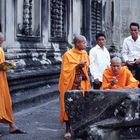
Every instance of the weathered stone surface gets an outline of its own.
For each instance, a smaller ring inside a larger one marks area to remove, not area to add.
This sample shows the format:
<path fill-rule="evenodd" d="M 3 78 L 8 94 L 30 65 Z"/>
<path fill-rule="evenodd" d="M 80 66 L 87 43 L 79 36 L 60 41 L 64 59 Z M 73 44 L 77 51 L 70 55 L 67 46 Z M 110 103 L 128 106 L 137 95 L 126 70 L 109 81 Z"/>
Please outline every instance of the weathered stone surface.
<path fill-rule="evenodd" d="M 83 97 L 81 91 L 70 91 L 66 92 L 65 100 L 66 110 L 70 120 L 71 126 L 75 136 L 84 139 L 90 138 L 92 140 L 111 140 L 112 136 L 114 137 L 113 140 L 118 139 L 118 140 L 128 138 L 140 138 L 140 136 L 138 132 L 140 129 L 140 93 L 140 89 L 124 89 L 122 90 L 92 90 L 85 92 L 85 96 Z M 106 138 L 109 137 L 108 139 Z"/>

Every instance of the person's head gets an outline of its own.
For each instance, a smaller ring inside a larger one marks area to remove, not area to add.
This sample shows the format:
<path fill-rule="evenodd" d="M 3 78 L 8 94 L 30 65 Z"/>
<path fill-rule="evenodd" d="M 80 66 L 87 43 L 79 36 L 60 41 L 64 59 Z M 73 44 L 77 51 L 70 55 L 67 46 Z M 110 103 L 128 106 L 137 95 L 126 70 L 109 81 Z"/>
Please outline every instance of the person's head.
<path fill-rule="evenodd" d="M 84 50 L 86 48 L 87 44 L 87 42 L 85 36 L 82 35 L 78 35 L 74 37 L 73 42 L 75 46 L 76 49 L 80 50 Z"/>
<path fill-rule="evenodd" d="M 120 58 L 115 56 L 115 58 L 114 56 L 111 60 L 111 67 L 113 72 L 117 74 L 118 72 L 119 74 L 119 70 L 120 72 L 122 62 Z"/>
<path fill-rule="evenodd" d="M 0 47 L 2 45 L 4 41 L 4 37 L 2 33 L 0 33 Z"/>
<path fill-rule="evenodd" d="M 129 26 L 130 30 L 130 33 L 133 39 L 136 40 L 138 37 L 139 28 L 139 24 L 135 22 L 131 22 L 133 23 L 130 23 L 130 28 Z"/>
<path fill-rule="evenodd" d="M 96 36 L 96 41 L 98 45 L 102 48 L 105 46 L 106 41 L 106 37 L 104 33 L 98 33 Z"/>

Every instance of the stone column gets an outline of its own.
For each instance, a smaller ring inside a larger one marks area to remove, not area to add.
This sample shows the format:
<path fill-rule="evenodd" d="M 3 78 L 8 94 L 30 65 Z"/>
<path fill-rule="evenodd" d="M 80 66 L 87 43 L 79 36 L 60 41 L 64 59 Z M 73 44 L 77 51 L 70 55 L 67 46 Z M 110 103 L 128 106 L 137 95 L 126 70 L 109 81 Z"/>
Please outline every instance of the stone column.
<path fill-rule="evenodd" d="M 84 16 L 83 21 L 84 19 L 83 24 L 83 33 L 85 36 L 88 42 L 88 46 L 91 47 L 91 39 L 92 41 L 91 36 L 91 22 L 89 21 L 91 21 L 90 17 L 91 13 L 91 0 L 86 1 L 88 0 L 84 0 L 83 5 L 83 18 Z"/>
<path fill-rule="evenodd" d="M 23 35 L 32 35 L 32 26 L 31 28 L 32 24 L 32 0 L 24 0 L 23 7 Z"/>
<path fill-rule="evenodd" d="M 91 3 L 91 16 L 90 14 L 91 18 L 90 16 L 91 20 L 91 37 L 92 43 L 91 41 L 92 45 L 94 45 L 96 44 L 96 39 L 95 38 L 96 34 L 102 31 L 102 1 L 100 0 L 92 0 Z"/>
<path fill-rule="evenodd" d="M 29 0 L 29 35 L 32 35 L 32 0 Z"/>
<path fill-rule="evenodd" d="M 51 30 L 50 28 L 51 32 L 51 38 L 60 39 L 64 39 L 65 35 L 65 20 L 66 10 L 65 5 L 66 7 L 65 3 L 66 4 L 64 0 L 51 0 L 50 9 L 51 15 L 50 19 L 51 17 Z"/>

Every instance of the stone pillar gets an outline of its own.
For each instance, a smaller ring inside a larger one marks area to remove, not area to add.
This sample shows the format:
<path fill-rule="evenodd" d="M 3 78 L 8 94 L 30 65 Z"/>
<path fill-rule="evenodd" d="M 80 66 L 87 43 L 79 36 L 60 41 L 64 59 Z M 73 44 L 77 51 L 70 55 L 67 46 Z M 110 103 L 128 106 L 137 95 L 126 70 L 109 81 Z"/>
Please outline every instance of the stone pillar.
<path fill-rule="evenodd" d="M 23 34 L 26 35 L 32 35 L 32 26 L 31 28 L 32 24 L 32 0 L 24 0 L 23 7 Z"/>
<path fill-rule="evenodd" d="M 29 0 L 29 35 L 32 35 L 32 0 Z"/>
<path fill-rule="evenodd" d="M 63 0 L 51 0 L 50 6 L 51 18 L 50 16 L 51 20 L 50 22 L 51 26 L 50 30 L 51 34 L 51 38 L 56 40 L 57 39 L 61 39 L 61 40 L 65 38 L 66 34 L 65 24 L 66 12 L 66 2 Z"/>
<path fill-rule="evenodd" d="M 92 0 L 91 3 L 91 16 L 90 14 L 91 18 L 90 16 L 91 20 L 90 18 L 91 22 L 91 39 L 92 45 L 95 45 L 96 43 L 95 37 L 97 33 L 101 32 L 102 30 L 102 1 L 98 0 Z"/>
<path fill-rule="evenodd" d="M 48 19 L 49 17 L 48 8 L 49 10 L 49 4 L 48 6 L 49 0 L 45 0 L 47 1 L 42 1 L 42 7 L 43 11 L 42 12 L 42 42 L 47 49 L 49 47 L 48 43 L 49 33 L 49 23 L 50 23 Z"/>
<path fill-rule="evenodd" d="M 121 36 L 121 29 L 120 18 L 119 14 L 120 16 L 120 0 L 114 0 L 114 21 L 113 28 L 112 32 L 113 30 L 112 41 L 114 45 L 115 46 L 116 46 L 118 50 L 120 50 L 120 46 Z"/>
<path fill-rule="evenodd" d="M 72 17 L 73 13 L 72 6 L 72 0 L 69 0 L 67 3 L 67 38 L 69 45 L 72 45 L 73 37 L 73 28 Z"/>
<path fill-rule="evenodd" d="M 89 44 L 88 44 L 90 48 L 94 45 L 96 44 L 96 42 L 95 37 L 97 33 L 102 31 L 102 1 L 98 0 L 87 0 L 89 1 L 84 0 L 84 4 L 83 2 L 84 8 L 84 17 L 83 15 L 84 19 L 83 18 L 84 22 L 84 30 L 83 32 L 85 35 Z"/>
<path fill-rule="evenodd" d="M 84 9 L 83 14 L 84 14 L 83 17 L 84 17 L 83 20 L 83 33 L 85 36 L 88 42 L 88 46 L 91 47 L 91 24 L 90 20 L 91 10 L 91 5 L 90 7 L 91 3 L 91 0 L 86 1 L 88 0 L 84 0 L 83 5 L 84 6 L 83 11 Z"/>
<path fill-rule="evenodd" d="M 4 7 L 8 10 L 6 10 L 5 19 L 6 23 L 5 24 L 5 30 L 6 28 L 5 37 L 6 42 L 5 45 L 6 43 L 5 47 L 8 47 L 9 44 L 14 44 L 15 40 L 14 39 L 14 32 L 15 34 L 14 25 L 14 20 L 15 22 L 14 18 L 14 14 L 10 14 L 13 13 L 14 13 L 13 1 L 6 1 L 5 4 L 6 6 Z"/>

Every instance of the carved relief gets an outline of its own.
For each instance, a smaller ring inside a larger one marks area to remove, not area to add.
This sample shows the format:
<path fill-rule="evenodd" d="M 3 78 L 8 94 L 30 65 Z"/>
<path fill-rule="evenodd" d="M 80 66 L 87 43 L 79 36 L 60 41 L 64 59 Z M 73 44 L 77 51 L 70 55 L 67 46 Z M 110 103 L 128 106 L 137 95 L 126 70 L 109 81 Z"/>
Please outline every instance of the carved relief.
<path fill-rule="evenodd" d="M 30 17 L 31 13 L 31 12 L 29 0 L 24 0 L 23 7 L 23 34 L 25 35 L 29 35 L 29 24 L 30 26 L 31 28 L 31 23 L 30 25 L 31 21 L 32 20 L 30 20 L 30 24 L 29 21 L 30 18 L 31 19 Z M 31 0 L 30 1 L 31 3 Z"/>
<path fill-rule="evenodd" d="M 40 39 L 41 35 L 41 0 L 36 1 L 30 0 L 23 0 L 19 1 L 17 0 L 16 3 L 17 8 L 16 11 L 17 9 L 16 13 L 17 11 L 16 17 L 17 23 L 16 27 L 17 25 L 16 33 L 17 31 L 17 38 L 20 39 L 25 39 L 23 40 L 32 39 Z"/>
<path fill-rule="evenodd" d="M 97 0 L 92 0 L 91 7 L 91 34 L 93 39 L 94 39 L 96 34 L 102 30 L 102 2 Z"/>
<path fill-rule="evenodd" d="M 61 39 L 65 38 L 66 35 L 65 26 L 66 10 L 65 12 L 66 5 L 64 0 L 51 0 L 50 5 L 50 15 L 51 13 L 50 17 L 51 19 L 50 23 L 51 21 L 50 35 L 52 39 L 55 38 L 55 39 L 57 38 Z"/>

